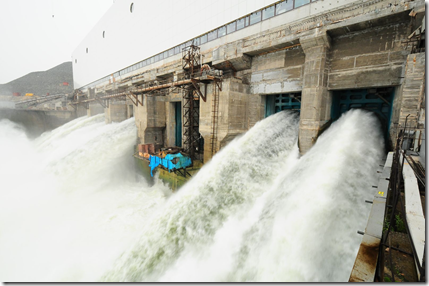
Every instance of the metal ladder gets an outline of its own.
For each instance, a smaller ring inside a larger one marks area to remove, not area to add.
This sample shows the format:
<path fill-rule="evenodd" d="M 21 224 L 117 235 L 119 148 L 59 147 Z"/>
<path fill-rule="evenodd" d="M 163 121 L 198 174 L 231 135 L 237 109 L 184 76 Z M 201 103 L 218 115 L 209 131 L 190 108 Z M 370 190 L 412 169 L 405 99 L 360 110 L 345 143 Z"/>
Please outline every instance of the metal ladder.
<path fill-rule="evenodd" d="M 212 87 L 214 87 L 212 102 L 212 117 L 211 140 L 211 148 L 212 156 L 214 156 L 218 150 L 217 149 L 217 136 L 218 120 L 219 100 L 219 90 L 216 84 Z"/>

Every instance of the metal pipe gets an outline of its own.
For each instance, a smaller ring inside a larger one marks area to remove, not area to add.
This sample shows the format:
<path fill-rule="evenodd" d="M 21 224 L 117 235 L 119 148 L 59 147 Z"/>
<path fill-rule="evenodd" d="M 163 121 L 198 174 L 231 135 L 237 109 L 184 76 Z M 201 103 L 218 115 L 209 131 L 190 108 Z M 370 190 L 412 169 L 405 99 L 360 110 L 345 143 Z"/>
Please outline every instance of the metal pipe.
<path fill-rule="evenodd" d="M 409 255 L 413 256 L 413 254 L 403 250 L 396 247 L 385 244 L 382 244 L 385 246 L 391 249 L 393 249 L 403 253 Z"/>

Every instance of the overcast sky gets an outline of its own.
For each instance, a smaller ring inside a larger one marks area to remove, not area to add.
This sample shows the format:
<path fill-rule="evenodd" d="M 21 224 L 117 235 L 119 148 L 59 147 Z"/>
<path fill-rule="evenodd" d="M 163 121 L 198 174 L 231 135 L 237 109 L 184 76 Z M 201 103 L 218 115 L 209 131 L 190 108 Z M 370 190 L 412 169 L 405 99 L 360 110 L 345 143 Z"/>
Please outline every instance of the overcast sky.
<path fill-rule="evenodd" d="M 115 0 L 0 0 L 0 84 L 6 83 L 34 71 L 43 71 L 67 61 L 71 61 L 71 55 L 73 51 L 105 13 L 112 5 Z"/>

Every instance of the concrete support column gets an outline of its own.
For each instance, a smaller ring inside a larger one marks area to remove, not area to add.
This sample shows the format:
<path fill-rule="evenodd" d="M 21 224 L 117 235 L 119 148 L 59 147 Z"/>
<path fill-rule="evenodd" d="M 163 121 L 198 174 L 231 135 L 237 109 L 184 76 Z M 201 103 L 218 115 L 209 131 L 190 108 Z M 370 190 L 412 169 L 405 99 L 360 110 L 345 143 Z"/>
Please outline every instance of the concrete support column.
<path fill-rule="evenodd" d="M 134 115 L 137 128 L 138 142 L 140 144 L 146 144 L 151 143 L 155 145 L 155 148 L 159 148 L 164 146 L 164 136 L 166 125 L 166 115 L 165 102 L 163 97 L 155 96 L 145 96 L 143 102 L 143 106 L 140 105 L 134 109 L 135 113 Z"/>
<path fill-rule="evenodd" d="M 259 114 L 258 110 L 259 106 L 255 106 L 255 102 L 259 102 L 261 96 L 257 95 L 251 95 L 249 85 L 243 84 L 241 80 L 231 77 L 223 80 L 222 85 L 222 90 L 219 94 L 219 104 L 218 115 L 216 119 L 215 153 L 224 147 L 238 135 L 247 131 L 249 127 L 254 125 L 259 118 L 256 118 Z M 209 84 L 208 91 L 207 102 L 200 101 L 200 132 L 204 139 L 204 163 L 208 162 L 213 157 L 212 149 L 213 117 L 213 92 L 214 84 Z"/>
<path fill-rule="evenodd" d="M 82 103 L 80 104 L 76 104 L 75 106 L 76 118 L 80 117 L 88 115 L 87 114 L 87 112 L 86 103 Z M 77 101 L 80 101 L 84 99 L 84 95 L 80 93 L 78 93 L 77 96 Z"/>
<path fill-rule="evenodd" d="M 315 34 L 302 37 L 299 39 L 305 55 L 304 74 L 303 81 L 299 136 L 299 147 L 301 156 L 307 152 L 315 143 L 321 129 L 330 119 L 332 96 L 328 90 L 327 85 L 328 76 L 327 53 L 330 47 L 330 38 L 325 31 L 320 31 L 316 30 Z"/>
<path fill-rule="evenodd" d="M 85 104 L 77 104 L 76 107 L 76 117 L 80 117 L 88 115 L 87 114 L 87 110 L 85 106 Z"/>
<path fill-rule="evenodd" d="M 406 117 L 409 113 L 407 124 L 408 127 L 413 127 L 424 128 L 424 119 L 419 118 L 424 114 L 424 104 L 423 104 L 425 96 L 424 90 L 425 88 L 425 53 L 417 53 L 408 55 L 405 68 L 404 80 L 402 86 L 402 96 L 395 99 L 400 101 L 399 107 L 401 107 L 397 116 L 394 120 L 398 121 L 400 129 L 404 127 Z"/>
<path fill-rule="evenodd" d="M 112 102 L 110 99 L 110 102 L 107 108 L 105 108 L 105 121 L 108 125 L 109 124 L 113 122 L 119 122 L 123 121 L 127 119 L 127 105 L 123 102 Z"/>
<path fill-rule="evenodd" d="M 96 102 L 90 102 L 89 105 L 89 107 L 87 111 L 87 115 L 91 117 L 92 116 L 94 116 L 98 114 L 104 113 L 104 108 L 100 103 Z"/>
<path fill-rule="evenodd" d="M 87 111 L 87 115 L 90 117 L 99 114 L 104 113 L 104 108 L 101 104 L 96 101 L 91 101 L 93 102 L 89 102 L 89 107 Z M 92 88 L 88 89 L 88 98 L 92 99 L 93 98 L 95 97 L 95 89 Z"/>
<path fill-rule="evenodd" d="M 204 155 L 203 159 L 205 163 L 209 161 L 212 157 L 211 145 L 212 131 L 212 115 L 213 91 L 214 85 L 210 83 L 207 87 L 207 98 L 206 102 L 200 99 L 200 111 L 199 130 L 200 134 L 204 137 Z M 226 127 L 218 125 L 225 125 L 218 121 L 217 137 L 225 135 L 220 135 L 220 129 L 224 130 Z M 218 113 L 221 114 L 225 114 L 226 109 L 224 109 Z M 224 95 L 224 97 L 218 99 L 221 100 L 226 99 Z M 217 149 L 219 143 L 217 140 L 216 145 Z M 218 106 L 221 107 L 220 101 Z"/>
<path fill-rule="evenodd" d="M 177 102 L 167 102 L 165 103 L 166 123 L 165 142 L 166 146 L 176 146 L 176 135 L 175 133 L 176 129 L 176 125 L 177 123 L 175 119 L 175 103 Z M 183 106 L 183 105 L 180 101 L 180 105 Z M 182 134 L 183 132 L 183 126 L 182 128 Z M 179 116 L 182 118 L 182 115 Z"/>

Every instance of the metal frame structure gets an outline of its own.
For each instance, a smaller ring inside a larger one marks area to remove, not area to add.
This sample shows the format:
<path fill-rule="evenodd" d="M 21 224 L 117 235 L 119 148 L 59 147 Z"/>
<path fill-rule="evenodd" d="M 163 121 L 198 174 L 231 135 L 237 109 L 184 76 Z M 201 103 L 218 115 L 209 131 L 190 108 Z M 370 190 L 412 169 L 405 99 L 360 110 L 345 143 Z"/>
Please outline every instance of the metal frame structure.
<path fill-rule="evenodd" d="M 392 169 L 389 186 L 390 192 L 388 197 L 390 212 L 386 211 L 384 220 L 389 222 L 387 229 L 383 234 L 381 245 L 396 250 L 413 257 L 416 267 L 421 274 L 420 281 L 425 281 L 425 258 L 422 265 L 416 258 L 418 257 L 412 237 L 410 236 L 410 232 L 407 220 L 403 219 L 407 236 L 412 249 L 412 253 L 402 250 L 391 245 L 389 234 L 392 229 L 392 227 L 395 223 L 395 215 L 398 204 L 400 204 L 400 210 L 405 217 L 405 204 L 404 199 L 401 195 L 401 184 L 403 181 L 402 176 L 405 160 L 409 161 L 413 159 L 407 155 L 407 150 L 403 148 L 403 143 L 409 133 L 411 128 L 407 131 L 408 116 L 406 117 L 404 129 L 400 131 L 398 136 L 393 159 Z M 378 278 L 381 282 L 384 275 L 384 247 L 380 247 L 379 258 Z M 389 250 L 389 261 L 393 283 L 395 281 L 395 275 L 393 269 L 392 256 L 392 252 Z M 416 176 L 425 189 L 425 177 L 421 176 Z"/>
<path fill-rule="evenodd" d="M 101 96 L 92 96 L 89 98 L 81 100 L 78 99 L 70 104 L 74 105 L 81 104 L 89 104 L 89 102 L 96 101 L 105 107 L 107 106 L 110 99 L 126 96 L 132 101 L 135 106 L 143 105 L 143 96 L 154 96 L 165 95 L 168 89 L 179 88 L 183 91 L 183 122 L 184 152 L 193 159 L 197 159 L 195 153 L 197 149 L 200 136 L 199 131 L 199 111 L 200 97 L 205 103 L 207 98 L 207 85 L 214 82 L 213 95 L 213 107 L 215 108 L 212 117 L 212 126 L 211 130 L 212 146 L 216 138 L 219 93 L 222 89 L 222 71 L 213 69 L 206 65 L 202 66 L 202 59 L 199 46 L 191 45 L 182 49 L 182 67 L 184 71 L 184 77 L 180 80 L 171 79 L 162 81 L 160 80 L 155 80 L 143 83 L 141 86 L 132 88 L 125 91 L 113 94 Z M 204 94 L 201 89 L 200 84 L 204 84 Z M 215 152 L 213 148 L 211 152 Z"/>
<path fill-rule="evenodd" d="M 185 73 L 185 78 L 189 78 L 192 84 L 188 85 L 183 91 L 183 128 L 184 126 L 183 140 L 184 152 L 188 154 L 193 160 L 195 157 L 195 152 L 198 145 L 199 135 L 199 96 L 206 102 L 206 96 L 202 95 L 198 82 L 193 77 L 195 70 L 201 71 L 201 57 L 199 51 L 199 47 L 192 45 L 182 50 L 182 67 Z"/>
<path fill-rule="evenodd" d="M 55 94 L 57 95 L 52 95 L 40 97 L 32 98 L 27 100 L 19 101 L 21 102 L 16 102 L 15 105 L 18 108 L 26 108 L 30 106 L 33 106 L 45 103 L 49 101 L 56 100 L 62 98 L 64 98 L 68 96 L 67 94 Z"/>

